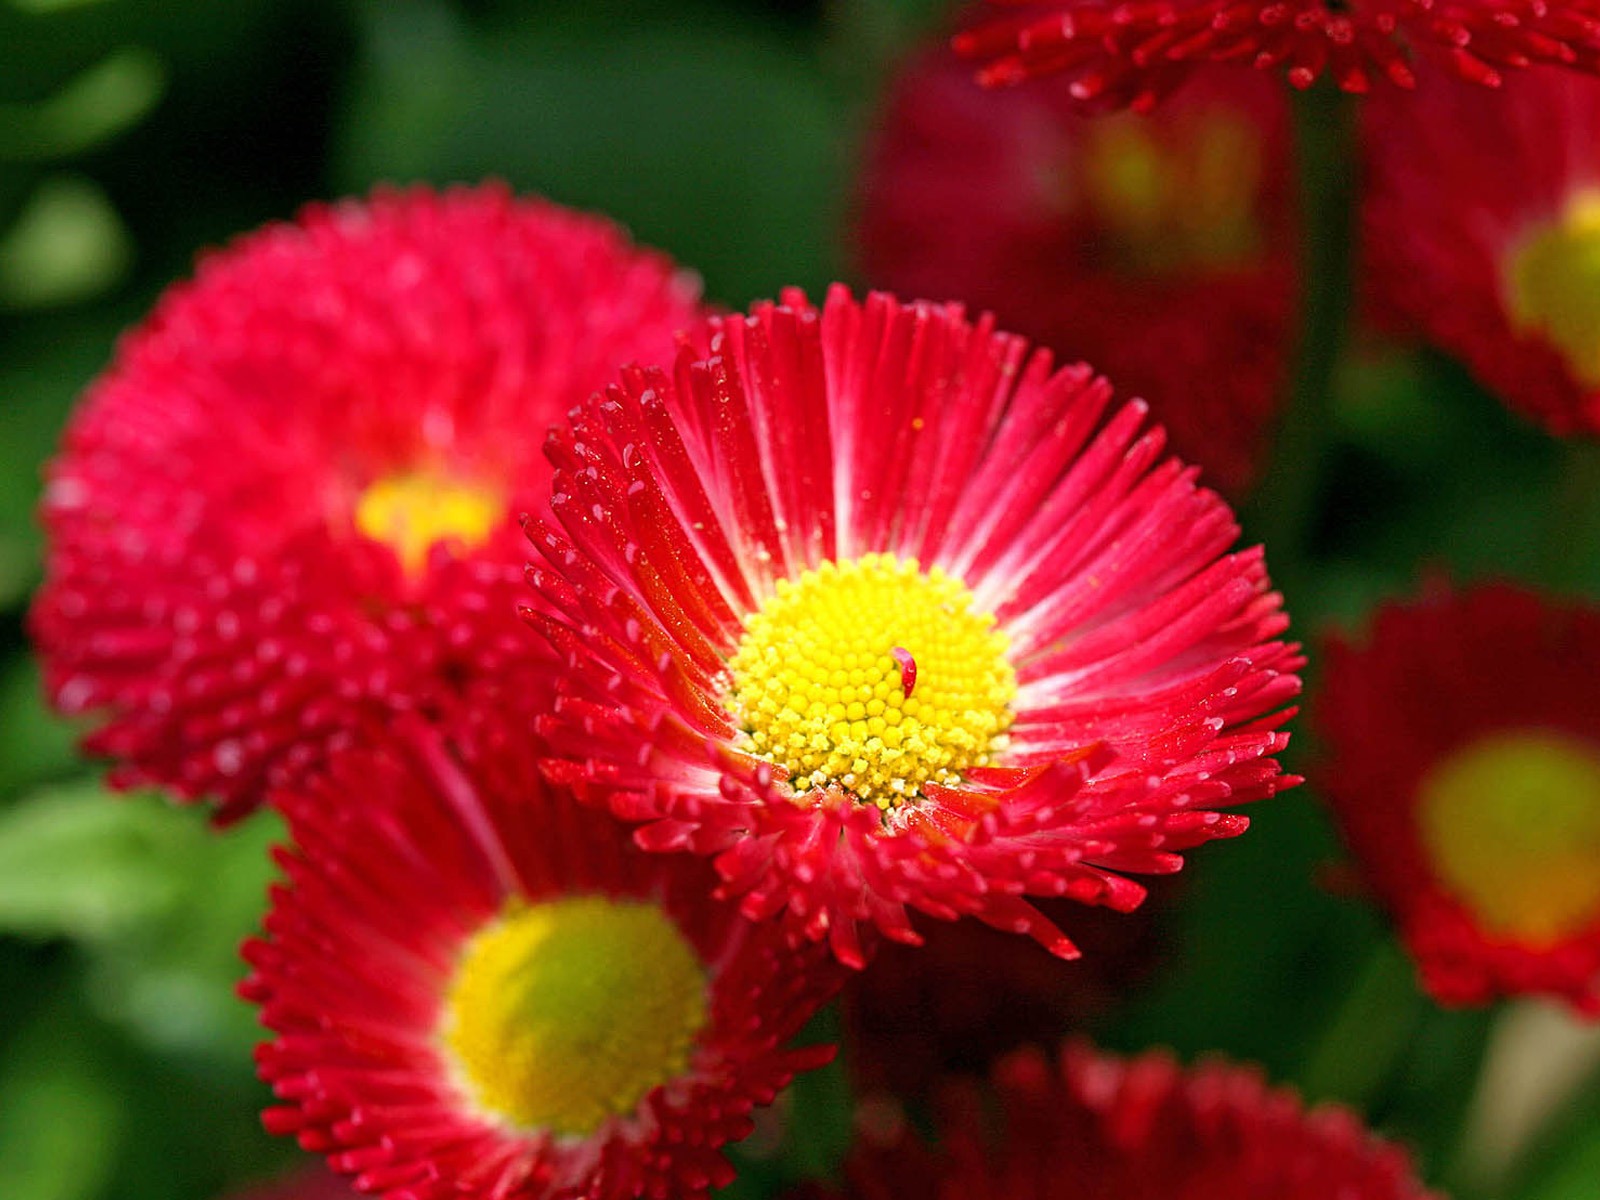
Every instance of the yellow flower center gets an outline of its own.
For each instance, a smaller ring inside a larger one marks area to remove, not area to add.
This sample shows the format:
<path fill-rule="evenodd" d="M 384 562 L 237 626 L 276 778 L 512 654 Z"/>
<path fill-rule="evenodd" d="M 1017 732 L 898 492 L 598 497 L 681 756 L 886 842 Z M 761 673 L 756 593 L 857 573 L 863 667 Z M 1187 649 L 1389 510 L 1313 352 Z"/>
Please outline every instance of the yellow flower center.
<path fill-rule="evenodd" d="M 1560 732 L 1525 730 L 1494 735 L 1470 744 L 1437 764 L 1424 778 L 1419 789 L 1420 836 L 1443 886 L 1474 912 L 1486 930 L 1494 935 L 1540 946 L 1554 944 L 1600 919 L 1600 748 Z"/>
<path fill-rule="evenodd" d="M 1562 353 L 1574 377 L 1587 386 L 1600 386 L 1600 190 L 1576 194 L 1560 217 L 1535 229 L 1514 248 L 1507 265 L 1507 301 L 1513 325 L 1523 333 L 1540 336 Z"/>
<path fill-rule="evenodd" d="M 450 989 L 442 1037 L 480 1108 L 519 1129 L 580 1136 L 594 1131 L 607 1117 L 631 1112 L 648 1092 L 685 1071 L 693 1043 L 707 1020 L 706 976 L 694 949 L 656 904 L 596 897 L 572 897 L 532 904 L 512 901 L 497 921 L 485 927 L 466 945 Z"/>
<path fill-rule="evenodd" d="M 1261 254 L 1263 235 L 1256 212 L 1264 170 L 1262 140 L 1253 125 L 1226 111 L 1212 109 L 1183 115 L 1181 136 L 1159 137 L 1147 118 L 1134 113 L 1096 119 L 1087 129 L 1083 151 L 1081 189 L 1095 220 L 1105 225 L 1110 235 L 1107 245 L 1124 269 L 1157 274 L 1189 268 L 1220 268 L 1249 262 Z"/>
<path fill-rule="evenodd" d="M 868 555 L 848 563 L 828 563 L 778 584 L 776 593 L 751 617 L 730 666 L 733 680 L 727 704 L 744 729 L 750 751 L 787 769 L 790 784 L 798 793 L 837 785 L 859 800 L 886 809 L 920 796 L 923 784 L 956 782 L 969 767 L 983 765 L 1013 720 L 1008 706 L 1016 693 L 1016 676 L 1006 657 L 1007 642 L 991 615 L 973 611 L 971 594 L 959 580 L 889 555 Z"/>
<path fill-rule="evenodd" d="M 417 575 L 426 564 L 429 552 L 437 541 L 452 540 L 469 549 L 482 545 L 505 514 L 504 500 L 493 490 L 480 485 L 457 482 L 433 473 L 417 472 L 382 477 L 365 488 L 357 502 L 354 519 L 357 530 L 367 537 L 390 545 L 408 574 Z"/>

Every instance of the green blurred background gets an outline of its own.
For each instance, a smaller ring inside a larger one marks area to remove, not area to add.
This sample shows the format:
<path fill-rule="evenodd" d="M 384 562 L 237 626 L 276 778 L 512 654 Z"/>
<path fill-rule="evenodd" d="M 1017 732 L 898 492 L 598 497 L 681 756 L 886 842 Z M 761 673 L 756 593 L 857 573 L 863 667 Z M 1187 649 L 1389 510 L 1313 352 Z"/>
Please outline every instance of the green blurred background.
<path fill-rule="evenodd" d="M 728 0 L 477 0 L 0 0 L 0 710 L 0 1194 L 11 1200 L 202 1200 L 293 1164 L 295 1151 L 259 1131 L 264 1092 L 250 1073 L 251 1015 L 231 994 L 241 971 L 233 952 L 263 907 L 274 821 L 261 816 L 225 837 L 149 795 L 111 802 L 43 706 L 22 626 L 42 547 L 32 519 L 40 472 L 77 393 L 108 359 L 114 340 L 203 249 L 316 198 L 364 191 L 377 181 L 471 181 L 492 175 L 574 205 L 604 210 L 702 273 L 710 298 L 735 307 L 785 286 L 852 278 L 847 233 L 854 156 L 897 54 L 949 16 L 938 0 L 851 0 L 805 4 Z M 1513 1118 L 1467 1114 L 1483 1051 L 1503 1014 L 1442 1014 L 1421 998 L 1378 917 L 1318 883 L 1337 850 L 1308 787 L 1260 810 L 1251 836 L 1199 852 L 1161 933 L 1169 953 L 1147 987 L 1096 1022 L 1095 1034 L 1122 1049 L 1159 1043 L 1256 1059 L 1319 1098 L 1347 1098 L 1417 1149 L 1429 1180 L 1522 1200 L 1596 1200 L 1600 1187 L 1600 1090 L 1582 1088 L 1493 1190 L 1473 1156 L 1482 1130 Z M 1381 598 L 1405 594 L 1430 567 L 1469 577 L 1494 572 L 1600 594 L 1592 464 L 1516 422 L 1447 362 L 1367 345 L 1347 365 L 1309 580 L 1289 601 L 1303 638 L 1327 621 L 1356 622 Z M 837 1073 L 796 1095 L 801 1126 L 778 1165 L 750 1163 L 744 1194 L 832 1161 L 843 1126 Z"/>

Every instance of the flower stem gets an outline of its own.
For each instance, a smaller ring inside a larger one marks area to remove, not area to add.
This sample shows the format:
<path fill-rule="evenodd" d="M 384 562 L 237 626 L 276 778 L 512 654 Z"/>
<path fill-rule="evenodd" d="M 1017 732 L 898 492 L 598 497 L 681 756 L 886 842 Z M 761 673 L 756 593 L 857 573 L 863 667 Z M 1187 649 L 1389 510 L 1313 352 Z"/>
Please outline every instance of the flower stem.
<path fill-rule="evenodd" d="M 1424 1014 L 1425 1004 L 1417 992 L 1412 965 L 1394 940 L 1385 938 L 1375 945 L 1367 962 L 1351 976 L 1351 984 L 1305 1059 L 1297 1081 L 1306 1099 L 1315 1102 L 1333 1099 L 1363 1104 L 1387 1083 L 1396 1063 L 1401 1059 Z"/>
<path fill-rule="evenodd" d="M 1295 97 L 1293 108 L 1302 236 L 1301 279 L 1301 336 L 1290 398 L 1279 424 L 1270 461 L 1247 512 L 1245 525 L 1251 537 L 1265 543 L 1274 575 L 1289 596 L 1291 612 L 1305 582 L 1326 463 L 1336 371 L 1349 326 L 1352 304 L 1356 109 L 1350 96 L 1324 82 Z"/>
<path fill-rule="evenodd" d="M 1453 1195 L 1506 1195 L 1545 1139 L 1571 1117 L 1576 1099 L 1590 1083 L 1600 1062 L 1600 1029 L 1565 1009 L 1541 1000 L 1520 999 L 1500 1009 L 1488 1031 L 1486 1052 L 1448 1171 Z"/>

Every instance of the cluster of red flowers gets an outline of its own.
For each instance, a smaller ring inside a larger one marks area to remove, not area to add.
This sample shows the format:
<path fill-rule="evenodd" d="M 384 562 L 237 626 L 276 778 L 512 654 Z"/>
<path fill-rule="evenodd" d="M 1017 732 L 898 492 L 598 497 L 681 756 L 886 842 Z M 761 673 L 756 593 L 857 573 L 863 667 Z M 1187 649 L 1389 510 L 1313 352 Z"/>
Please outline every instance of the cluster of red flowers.
<path fill-rule="evenodd" d="M 1070 360 L 1084 359 L 1150 403 L 1180 452 L 1231 497 L 1247 495 L 1270 448 L 1295 349 L 1300 239 L 1286 93 L 1263 75 L 1185 61 L 1184 86 L 1148 115 L 1085 110 L 1070 75 L 1055 72 L 1016 88 L 986 91 L 971 85 L 972 68 L 946 46 L 912 57 L 892 83 L 865 160 L 854 232 L 862 268 L 871 283 L 905 294 L 957 297 Z M 1600 260 L 1600 82 L 1549 66 L 1519 73 L 1496 91 L 1468 85 L 1435 63 L 1422 63 L 1416 92 L 1385 88 L 1363 103 L 1360 291 L 1365 309 L 1387 332 L 1419 339 L 1457 357 L 1512 408 L 1560 436 L 1600 434 L 1600 310 L 1594 264 Z M 1123 66 L 1145 82 L 1162 77 L 1133 56 Z"/>
<path fill-rule="evenodd" d="M 393 1197 L 701 1195 L 731 1178 L 719 1147 L 750 1132 L 752 1110 L 832 1050 L 790 1041 L 883 937 L 920 942 L 911 918 L 973 915 L 1073 956 L 1073 944 L 1024 897 L 1059 897 L 1127 911 L 1144 896 L 1131 874 L 1175 871 L 1181 850 L 1243 831 L 1244 818 L 1219 812 L 1292 783 L 1275 762 L 1300 660 L 1258 549 L 1239 552 L 1229 508 L 1173 458 L 1139 402 L 1113 406 L 1111 385 L 952 307 L 832 292 L 820 309 L 796 292 L 738 317 L 701 315 L 685 277 L 602 222 L 490 190 L 394 194 L 308 213 L 212 257 L 129 340 L 70 428 L 45 503 L 54 549 L 33 622 L 58 702 L 101 719 L 89 745 L 118 761 L 118 783 L 157 781 L 215 801 L 224 820 L 267 802 L 286 816 L 291 839 L 245 990 L 274 1034 L 259 1062 L 281 1101 L 266 1117 L 366 1190 Z M 520 520 L 539 557 L 523 591 Z"/>
<path fill-rule="evenodd" d="M 1259 547 L 1242 549 L 1230 506 L 1166 448 L 1167 432 L 1079 357 L 1147 395 L 1179 447 L 1237 494 L 1256 474 L 1291 355 L 1297 275 L 1285 97 L 1261 75 L 1208 75 L 1153 119 L 1083 117 L 1084 101 L 1149 102 L 1203 61 L 1243 59 L 1360 89 L 1374 72 L 1409 86 L 1431 52 L 1480 83 L 1511 65 L 1600 63 L 1600 19 L 1581 3 L 1085 3 L 1044 6 L 960 39 L 998 81 L 1061 71 L 1034 93 L 982 94 L 950 56 L 922 58 L 899 84 L 868 172 L 859 227 L 870 273 L 902 293 L 955 295 L 1001 315 L 835 287 L 818 303 L 793 290 L 738 315 L 702 311 L 693 279 L 602 220 L 496 189 L 392 192 L 307 212 L 209 257 L 123 345 L 68 429 L 43 505 L 52 553 L 31 620 L 56 704 L 88 718 L 117 785 L 159 784 L 232 820 L 265 803 L 286 817 L 289 839 L 244 990 L 273 1034 L 257 1058 L 279 1101 L 265 1117 L 361 1190 L 395 1200 L 700 1197 L 733 1178 L 724 1151 L 796 1075 L 832 1057 L 800 1030 L 880 953 L 915 954 L 934 923 L 970 917 L 1074 958 L 1073 904 L 1126 913 L 1192 848 L 1246 829 L 1236 808 L 1299 782 L 1278 766 L 1304 662 Z M 1353 849 L 1442 1001 L 1542 990 L 1600 1012 L 1600 709 L 1588 684 L 1600 649 L 1600 614 L 1492 587 L 1383 613 L 1368 649 L 1334 648 L 1322 703 L 1328 793 Z M 1368 246 L 1382 312 L 1412 322 L 1557 431 L 1596 428 L 1600 308 L 1584 288 L 1600 245 L 1600 140 L 1555 149 L 1524 133 L 1547 84 L 1578 130 L 1600 123 L 1596 88 L 1536 75 L 1492 103 L 1435 80 L 1416 100 L 1372 109 Z M 1307 1111 L 1245 1069 L 1106 1059 L 1074 1044 L 1054 1063 L 1025 1050 L 993 1073 L 1005 1130 L 987 1137 L 979 1090 L 949 1092 L 937 1150 L 880 1121 L 849 1161 L 847 1194 L 869 1200 L 928 1195 L 1291 1200 L 1425 1200 L 1405 1158 L 1337 1110 Z M 1460 204 L 1451 183 L 1496 161 L 1505 187 Z M 1480 106 L 1470 130 L 1428 114 Z"/>
<path fill-rule="evenodd" d="M 1153 116 L 1081 114 L 1064 78 L 1046 79 L 1026 88 L 990 92 L 973 86 L 968 65 L 940 47 L 913 58 L 894 81 L 863 171 L 855 239 L 870 282 L 903 294 L 957 297 L 1071 361 L 1083 359 L 1150 404 L 1180 453 L 1230 496 L 1245 494 L 1259 471 L 1287 384 L 1297 325 L 1296 218 L 1292 182 L 1288 97 L 1270 79 L 1242 72 L 1212 72 L 1182 91 Z"/>

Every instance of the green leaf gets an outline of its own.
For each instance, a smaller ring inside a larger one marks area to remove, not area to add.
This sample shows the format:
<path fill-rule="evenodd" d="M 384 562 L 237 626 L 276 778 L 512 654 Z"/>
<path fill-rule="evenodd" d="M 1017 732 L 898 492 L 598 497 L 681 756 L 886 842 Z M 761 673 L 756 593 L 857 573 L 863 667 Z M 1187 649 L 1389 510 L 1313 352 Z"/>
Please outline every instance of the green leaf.
<path fill-rule="evenodd" d="M 53 714 L 45 699 L 37 665 L 30 655 L 17 654 L 0 671 L 0 750 L 0 798 L 13 796 L 20 792 L 80 771 L 75 750 L 76 735 L 71 723 Z"/>
<path fill-rule="evenodd" d="M 156 1048 L 243 1066 L 259 1033 L 254 1011 L 234 994 L 245 969 L 238 953 L 240 944 L 259 928 L 271 880 L 276 876 L 267 848 L 285 835 L 277 816 L 266 812 L 222 832 L 202 825 L 199 811 L 181 812 L 193 836 L 183 843 L 181 858 L 169 866 L 178 901 L 130 930 L 128 935 L 98 948 L 91 963 L 91 999 L 100 1012 Z"/>
<path fill-rule="evenodd" d="M 1385 938 L 1377 944 L 1369 961 L 1353 974 L 1340 1005 L 1327 1021 L 1299 1074 L 1300 1089 L 1308 1102 L 1332 1099 L 1357 1102 L 1377 1093 L 1389 1080 L 1398 1062 L 1415 1037 L 1428 1003 L 1418 991 L 1413 964 L 1395 940 Z"/>
<path fill-rule="evenodd" d="M 105 0 L 9 0 L 13 7 L 25 12 L 43 14 L 105 2 Z"/>
<path fill-rule="evenodd" d="M 116 1087 L 97 1056 L 92 1032 L 69 1006 L 53 1004 L 7 1048 L 0 1071 L 0 1177 L 8 1200 L 84 1200 L 103 1193 L 115 1163 L 125 1123 Z"/>
<path fill-rule="evenodd" d="M 1479 1111 L 1473 1114 L 1480 1122 L 1488 1120 L 1481 1110 L 1491 1103 L 1496 1108 L 1517 1105 L 1510 1120 L 1521 1125 L 1519 1142 L 1492 1148 L 1503 1153 L 1510 1151 L 1509 1161 L 1495 1161 L 1494 1155 L 1484 1155 L 1480 1142 L 1467 1140 L 1477 1131 L 1469 1126 L 1458 1149 L 1456 1178 L 1447 1181 L 1461 1200 L 1592 1200 L 1600 1174 L 1600 1075 L 1592 1065 L 1593 1048 L 1579 1031 L 1583 1018 L 1571 1018 L 1574 1031 L 1564 1040 L 1561 1072 L 1577 1069 L 1578 1081 L 1552 1081 L 1550 1073 L 1534 1066 L 1547 1050 L 1535 1046 L 1531 1057 L 1525 1052 L 1502 1060 L 1502 1068 L 1513 1065 L 1523 1077 L 1522 1095 L 1511 1097 L 1503 1091 L 1477 1096 Z M 1536 1093 L 1553 1086 L 1561 1090 L 1554 1105 Z M 1504 1119 L 1495 1123 L 1494 1134 L 1504 1134 Z M 1480 1077 L 1476 1084 L 1481 1092 L 1486 1080 Z M 1523 1005 L 1546 1003 L 1521 1001 Z"/>
<path fill-rule="evenodd" d="M 165 91 L 166 73 L 162 59 L 143 47 L 125 46 L 84 71 L 47 100 L 35 104 L 13 103 L 0 104 L 0 159 L 34 161 L 66 157 L 83 152 L 118 135 L 146 118 Z"/>
<path fill-rule="evenodd" d="M 1560 444 L 1509 411 L 1502 402 L 1475 384 L 1462 368 L 1438 356 L 1405 357 L 1372 355 L 1346 367 L 1339 415 L 1345 439 L 1338 469 L 1330 473 L 1324 537 L 1329 558 L 1361 564 L 1361 569 L 1390 578 L 1390 594 L 1412 591 L 1420 567 L 1446 568 L 1457 580 L 1488 576 L 1540 579 L 1546 572 L 1546 549 L 1538 532 L 1550 524 L 1560 468 Z M 1562 543 L 1582 554 L 1587 525 Z"/>
<path fill-rule="evenodd" d="M 793 282 L 817 289 L 836 276 L 834 228 L 846 189 L 839 134 L 845 115 L 808 49 L 757 20 L 689 14 L 680 22 L 606 19 L 581 25 L 571 13 L 543 28 L 505 29 L 484 37 L 437 2 L 387 0 L 366 6 L 368 47 L 353 87 L 354 101 L 340 139 L 341 187 L 361 190 L 382 179 L 474 180 L 495 175 L 565 203 L 602 210 L 704 274 L 710 296 L 739 305 Z"/>
<path fill-rule="evenodd" d="M 791 1085 L 790 1127 L 785 1141 L 784 1158 L 786 1167 L 800 1178 L 834 1178 L 849 1149 L 852 1136 L 853 1104 L 850 1086 L 841 1060 L 836 1059 L 825 1067 L 799 1075 Z"/>
<path fill-rule="evenodd" d="M 6 469 L 0 472 L 0 609 L 9 609 L 20 601 L 38 576 L 43 538 L 33 516 L 42 486 L 42 466 L 55 447 L 72 402 L 104 362 L 120 321 L 111 313 L 84 310 L 29 322 L 15 321 L 17 336 L 8 342 L 0 362 L 0 446 L 6 447 Z"/>
<path fill-rule="evenodd" d="M 947 0 L 837 0 L 829 6 L 827 21 L 831 53 L 847 76 L 861 85 L 871 95 L 883 87 L 888 77 L 887 68 L 916 46 L 932 44 L 944 32 L 971 24 L 972 9 L 954 21 Z"/>
<path fill-rule="evenodd" d="M 1374 957 L 1374 948 L 1388 936 L 1369 903 L 1330 895 L 1316 884 L 1317 867 L 1338 854 L 1332 830 L 1306 787 L 1246 811 L 1253 824 L 1244 836 L 1188 851 L 1183 873 L 1175 879 L 1146 881 L 1183 901 L 1174 905 L 1172 939 L 1179 950 L 1152 990 L 1129 1006 L 1107 1036 L 1113 1045 L 1131 1052 L 1156 1044 L 1170 1045 L 1186 1058 L 1217 1050 L 1235 1058 L 1261 1062 L 1274 1078 L 1288 1078 L 1308 1061 L 1329 1022 L 1337 1019 L 1342 997 L 1354 974 Z"/>
<path fill-rule="evenodd" d="M 258 927 L 274 871 L 266 848 L 283 833 L 279 820 L 268 813 L 223 832 L 209 828 L 204 810 L 175 807 L 156 795 L 110 796 L 97 784 L 87 782 L 40 792 L 0 814 L 0 930 L 35 937 L 62 937 L 80 942 L 88 958 L 90 998 L 99 1013 L 160 1049 L 243 1061 L 256 1030 L 252 1013 L 233 993 L 243 970 L 238 945 Z"/>
<path fill-rule="evenodd" d="M 755 1132 L 743 1142 L 730 1148 L 730 1157 L 738 1173 L 734 1182 L 717 1194 L 724 1200 L 753 1200 L 791 1192 L 806 1180 L 837 1179 L 853 1135 L 854 1100 L 842 1057 L 838 1056 L 819 1069 L 799 1074 L 770 1109 L 758 1110 Z M 842 1042 L 842 1015 L 837 1000 L 816 1013 L 796 1040 L 803 1045 Z"/>
<path fill-rule="evenodd" d="M 114 938 L 172 907 L 182 894 L 178 868 L 197 831 L 149 800 L 110 798 L 96 781 L 51 789 L 22 801 L 0 815 L 0 930 L 40 937 L 56 936 L 92 940 Z"/>
<path fill-rule="evenodd" d="M 125 276 L 133 258 L 131 238 L 104 190 L 91 180 L 76 174 L 61 174 L 44 179 L 9 230 L 0 239 L 0 308 L 25 309 L 52 307 L 88 300 L 118 284 Z"/>
<path fill-rule="evenodd" d="M 1600 1185 L 1600 1135 L 1592 1127 L 1574 1140 L 1566 1154 L 1558 1159 L 1538 1181 L 1518 1194 L 1518 1200 L 1593 1200 Z"/>

